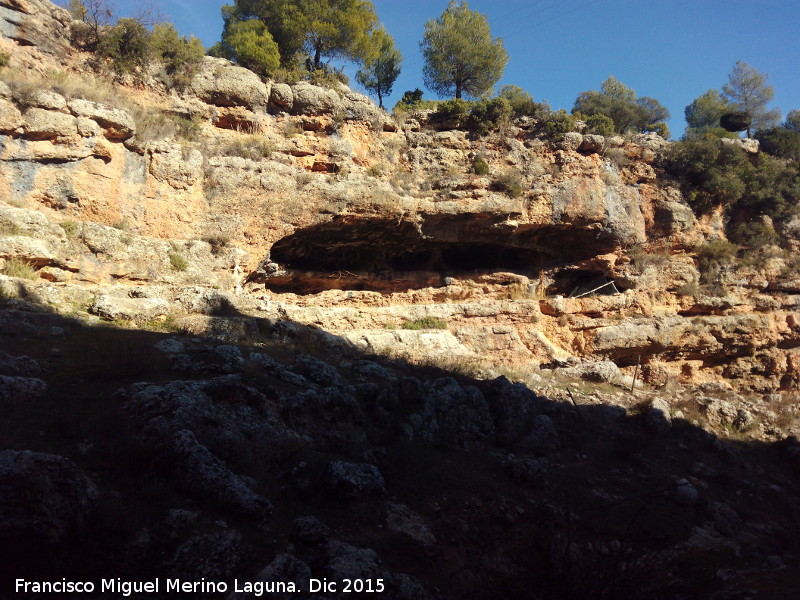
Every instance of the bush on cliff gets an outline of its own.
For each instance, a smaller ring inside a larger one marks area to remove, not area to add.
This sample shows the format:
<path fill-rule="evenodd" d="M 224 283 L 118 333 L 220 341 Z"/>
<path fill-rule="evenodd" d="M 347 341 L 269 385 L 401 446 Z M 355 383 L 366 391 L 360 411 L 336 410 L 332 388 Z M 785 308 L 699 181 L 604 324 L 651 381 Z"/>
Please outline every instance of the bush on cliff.
<path fill-rule="evenodd" d="M 690 139 L 676 142 L 665 156 L 661 164 L 679 185 L 687 201 L 698 216 L 709 214 L 717 206 L 723 206 L 732 232 L 743 223 L 755 222 L 759 217 L 765 216 L 777 224 L 787 222 L 798 210 L 798 199 L 800 195 L 800 168 L 797 163 L 776 158 L 763 153 L 751 157 L 741 148 L 733 144 L 724 143 L 718 138 L 708 135 L 698 139 Z M 745 236 L 757 240 L 764 236 Z"/>

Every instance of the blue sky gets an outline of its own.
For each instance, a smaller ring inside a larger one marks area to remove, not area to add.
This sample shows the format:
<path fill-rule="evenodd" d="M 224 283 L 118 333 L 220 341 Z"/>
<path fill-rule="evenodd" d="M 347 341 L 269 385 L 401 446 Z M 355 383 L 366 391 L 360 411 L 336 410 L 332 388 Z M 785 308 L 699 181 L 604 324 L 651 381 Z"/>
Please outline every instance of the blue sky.
<path fill-rule="evenodd" d="M 500 84 L 515 84 L 529 91 L 536 100 L 547 100 L 552 107 L 570 110 L 578 93 L 598 87 L 611 74 L 641 95 L 654 97 L 670 110 L 672 117 L 669 123 L 674 138 L 680 136 L 685 126 L 684 107 L 709 88 L 721 88 L 738 59 L 770 75 L 769 83 L 775 87 L 775 105 L 785 114 L 792 109 L 800 109 L 800 0 L 539 0 L 471 0 L 468 7 L 487 15 L 494 36 L 502 37 L 510 59 Z M 447 0 L 373 0 L 379 19 L 385 24 L 404 56 L 403 70 L 386 105 L 391 108 L 406 89 L 424 88 L 419 44 L 426 20 L 438 17 L 448 4 Z M 207 47 L 219 40 L 222 27 L 220 9 L 225 0 L 151 0 L 183 34 L 195 34 Z M 136 0 L 117 0 L 117 5 L 122 15 L 135 11 Z M 346 68 L 355 89 L 354 68 Z M 425 98 L 436 97 L 426 90 Z"/>

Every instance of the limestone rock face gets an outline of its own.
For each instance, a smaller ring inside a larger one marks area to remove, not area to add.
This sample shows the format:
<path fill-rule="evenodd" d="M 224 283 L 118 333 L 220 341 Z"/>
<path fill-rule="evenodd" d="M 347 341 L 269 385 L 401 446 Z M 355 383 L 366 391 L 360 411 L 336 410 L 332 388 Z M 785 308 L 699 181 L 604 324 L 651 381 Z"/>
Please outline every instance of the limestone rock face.
<path fill-rule="evenodd" d="M 210 104 L 226 107 L 233 106 L 244 106 L 254 109 L 265 110 L 270 97 L 270 91 L 255 73 L 244 68 L 233 65 L 226 59 L 210 57 L 205 57 L 200 70 L 191 85 L 192 92 L 200 99 Z"/>
<path fill-rule="evenodd" d="M 45 52 L 56 55 L 65 55 L 69 50 L 68 38 L 65 34 L 72 20 L 68 11 L 46 0 L 4 0 L 0 5 L 0 34 L 5 36 L 23 45 L 34 46 Z"/>
<path fill-rule="evenodd" d="M 22 126 L 24 122 L 21 113 L 14 104 L 4 99 L 0 99 L 0 133 L 6 134 L 14 131 L 18 128 Z"/>
<path fill-rule="evenodd" d="M 151 156 L 149 171 L 157 180 L 167 183 L 171 188 L 185 190 L 198 181 L 202 175 L 203 156 L 198 150 L 194 149 L 186 151 L 178 144 L 171 144 L 167 142 L 158 142 L 147 145 L 147 153 Z"/>
<path fill-rule="evenodd" d="M 759 140 L 751 138 L 721 138 L 721 141 L 726 144 L 738 147 L 751 154 L 757 154 L 759 151 L 760 144 Z"/>
<path fill-rule="evenodd" d="M 110 108 L 101 104 L 84 100 L 76 99 L 69 102 L 69 108 L 76 116 L 88 118 L 97 122 L 104 130 L 106 137 L 110 139 L 121 140 L 125 140 L 136 134 L 136 127 L 133 119 L 130 114 L 123 110 L 114 108 Z"/>

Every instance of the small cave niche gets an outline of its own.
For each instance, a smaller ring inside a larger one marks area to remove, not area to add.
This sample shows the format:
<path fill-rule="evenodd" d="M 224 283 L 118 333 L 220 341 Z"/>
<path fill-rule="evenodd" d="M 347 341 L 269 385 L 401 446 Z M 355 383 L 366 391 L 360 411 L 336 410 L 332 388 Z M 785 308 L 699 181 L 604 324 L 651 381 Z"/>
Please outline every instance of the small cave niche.
<path fill-rule="evenodd" d="M 619 293 L 619 288 L 615 285 L 614 280 L 608 277 L 603 272 L 580 269 L 568 269 L 560 269 L 554 276 L 554 282 L 546 290 L 548 295 L 560 295 L 570 297 L 576 297 L 584 295 L 614 295 Z"/>
<path fill-rule="evenodd" d="M 470 221 L 461 215 L 458 221 L 427 223 L 420 226 L 412 222 L 344 215 L 326 223 L 298 230 L 274 243 L 269 258 L 281 268 L 265 280 L 266 287 L 272 291 L 311 294 L 330 289 L 379 291 L 386 292 L 442 286 L 446 277 L 465 278 L 503 272 L 538 278 L 540 272 L 562 267 L 597 246 L 597 240 L 572 238 L 566 245 L 562 229 L 539 231 L 537 236 L 526 230 L 524 236 L 514 235 L 513 231 L 500 231 L 490 219 L 474 217 Z M 575 289 L 587 291 L 609 281 L 601 273 L 568 269 L 560 272 L 551 288 L 552 293 L 568 294 Z M 617 293 L 616 288 L 609 286 L 596 293 Z"/>

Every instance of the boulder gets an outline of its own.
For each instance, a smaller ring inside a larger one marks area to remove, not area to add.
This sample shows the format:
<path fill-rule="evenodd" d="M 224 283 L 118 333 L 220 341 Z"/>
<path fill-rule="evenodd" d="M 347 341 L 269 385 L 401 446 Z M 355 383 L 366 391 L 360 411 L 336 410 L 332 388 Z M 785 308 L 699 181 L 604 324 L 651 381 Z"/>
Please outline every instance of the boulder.
<path fill-rule="evenodd" d="M 671 429 L 672 423 L 671 410 L 667 402 L 660 398 L 656 398 L 652 400 L 649 408 L 645 414 L 645 419 L 646 423 L 650 429 L 657 433 L 665 433 Z"/>
<path fill-rule="evenodd" d="M 421 438 L 428 441 L 437 441 L 462 447 L 466 447 L 491 440 L 494 436 L 495 430 L 489 405 L 480 390 L 472 386 L 462 388 L 456 380 L 448 377 L 435 380 L 426 391 L 423 410 L 421 414 L 412 415 L 412 425 L 416 434 Z"/>
<path fill-rule="evenodd" d="M 582 142 L 578 148 L 579 151 L 589 153 L 599 153 L 603 151 L 605 147 L 605 138 L 601 135 L 589 134 L 591 135 L 584 135 Z"/>
<path fill-rule="evenodd" d="M 141 438 L 144 444 L 159 451 L 169 458 L 173 473 L 179 484 L 188 492 L 202 499 L 206 499 L 245 516 L 258 520 L 266 520 L 271 516 L 272 506 L 268 500 L 250 489 L 240 477 L 228 469 L 226 465 L 203 445 L 199 443 L 191 431 L 183 430 L 172 433 L 164 420 L 157 418 L 149 422 L 143 431 Z"/>
<path fill-rule="evenodd" d="M 349 463 L 342 461 L 333 461 L 328 466 L 325 476 L 325 482 L 331 489 L 349 496 L 368 495 L 381 495 L 386 493 L 384 480 L 378 468 L 370 464 Z"/>
<path fill-rule="evenodd" d="M 105 135 L 108 139 L 127 140 L 136 134 L 136 125 L 132 116 L 127 112 L 121 109 L 111 108 L 101 104 L 85 100 L 77 99 L 69 102 L 68 107 L 75 116 L 88 118 L 94 120 L 103 128 Z"/>
<path fill-rule="evenodd" d="M 665 149 L 670 143 L 662 137 L 656 133 L 651 132 L 649 133 L 644 133 L 638 134 L 633 137 L 633 143 L 653 152 L 659 152 Z"/>
<path fill-rule="evenodd" d="M 413 512 L 408 506 L 394 503 L 387 504 L 387 528 L 391 531 L 404 536 L 426 548 L 434 545 L 437 541 L 424 519 L 419 515 Z"/>
<path fill-rule="evenodd" d="M 680 504 L 688 507 L 693 505 L 697 502 L 699 494 L 697 488 L 688 480 L 684 478 L 675 482 L 674 495 L 675 500 Z"/>
<path fill-rule="evenodd" d="M 79 534 L 86 525 L 93 505 L 98 496 L 97 488 L 75 463 L 61 456 L 28 451 L 7 450 L 0 452 L 0 538 L 7 540 L 19 537 L 28 543 L 35 538 L 50 543 L 56 543 L 64 540 L 71 535 Z"/>
<path fill-rule="evenodd" d="M 532 432 L 517 445 L 517 450 L 521 452 L 532 453 L 538 455 L 546 455 L 555 451 L 560 447 L 560 439 L 554 424 L 550 418 L 545 415 L 538 415 L 534 420 Z"/>
<path fill-rule="evenodd" d="M 497 440 L 499 444 L 508 447 L 512 447 L 529 433 L 539 404 L 538 396 L 522 383 L 511 383 L 506 377 L 500 377 L 493 382 L 492 391 L 487 393 L 487 397 L 496 429 Z"/>
<path fill-rule="evenodd" d="M 77 122 L 74 116 L 66 114 L 38 108 L 30 108 L 24 115 L 25 122 L 23 126 L 26 138 L 33 140 L 49 140 L 77 135 Z"/>
<path fill-rule="evenodd" d="M 281 111 L 292 112 L 294 101 L 294 97 L 291 85 L 283 83 L 272 83 L 271 92 L 269 100 L 270 107 Z"/>
<path fill-rule="evenodd" d="M 31 400 L 41 397 L 46 390 L 46 383 L 40 379 L 34 378 L 15 376 L 0 375 L 0 408 L 7 410 L 26 404 Z"/>
<path fill-rule="evenodd" d="M 37 361 L 27 356 L 14 356 L 0 351 L 0 373 L 7 375 L 20 375 L 24 376 L 29 375 L 36 374 L 41 372 L 41 367 Z"/>
<path fill-rule="evenodd" d="M 108 320 L 145 321 L 168 315 L 172 309 L 166 300 L 158 298 L 131 298 L 102 295 L 95 300 L 94 304 L 90 307 L 89 312 Z"/>
<path fill-rule="evenodd" d="M 700 398 L 701 409 L 705 414 L 708 421 L 711 425 L 718 426 L 722 426 L 733 425 L 739 414 L 737 408 L 730 402 L 720 399 Z"/>
<path fill-rule="evenodd" d="M 241 541 L 241 535 L 235 531 L 224 532 L 195 536 L 182 543 L 175 553 L 170 563 L 172 573 L 187 581 L 224 581 L 230 579 L 244 556 Z"/>
<path fill-rule="evenodd" d="M 256 575 L 254 582 L 263 583 L 266 589 L 277 582 L 288 584 L 294 584 L 296 592 L 276 590 L 268 593 L 271 600 L 294 600 L 298 598 L 305 600 L 311 596 L 303 591 L 310 589 L 310 581 L 312 574 L 310 567 L 304 562 L 289 554 L 280 554 L 269 565 Z M 228 596 L 227 600 L 258 600 L 263 594 L 256 589 L 251 591 L 234 592 Z"/>
<path fill-rule="evenodd" d="M 759 152 L 760 144 L 759 140 L 750 138 L 721 138 L 721 141 L 726 144 L 738 147 L 750 154 L 756 154 Z"/>
<path fill-rule="evenodd" d="M 265 110 L 270 97 L 270 89 L 255 73 L 242 67 L 236 66 L 226 59 L 210 57 L 205 57 L 198 73 L 191 84 L 191 91 L 200 99 L 210 104 L 227 107 L 238 106 L 244 106 L 253 109 Z"/>
<path fill-rule="evenodd" d="M 616 364 L 606 359 L 605 361 L 587 362 L 571 367 L 559 370 L 560 373 L 569 377 L 573 377 L 600 383 L 615 383 L 621 380 L 622 374 Z"/>
<path fill-rule="evenodd" d="M 305 82 L 301 82 L 292 86 L 294 102 L 293 105 L 293 113 L 301 115 L 312 115 L 331 114 L 343 109 L 343 103 L 341 98 L 337 92 L 331 89 L 315 86 Z"/>
<path fill-rule="evenodd" d="M 686 231 L 695 226 L 697 222 L 694 213 L 690 207 L 683 203 L 672 200 L 664 199 L 655 203 L 655 211 L 654 215 L 656 224 L 669 235 L 672 235 Z"/>
<path fill-rule="evenodd" d="M 60 111 L 66 108 L 67 102 L 63 96 L 51 90 L 41 89 L 36 89 L 30 96 L 29 102 L 30 106 L 35 107 L 42 108 L 47 110 Z"/>
<path fill-rule="evenodd" d="M 564 134 L 562 144 L 563 150 L 571 150 L 576 151 L 582 145 L 583 141 L 583 137 L 580 133 L 574 132 L 569 132 Z"/>
<path fill-rule="evenodd" d="M 545 459 L 536 459 L 528 457 L 513 457 L 510 461 L 511 474 L 513 479 L 518 483 L 524 485 L 538 485 L 543 483 L 548 470 L 548 465 Z"/>
<path fill-rule="evenodd" d="M 320 385 L 327 386 L 342 387 L 346 385 L 345 381 L 335 368 L 329 364 L 317 359 L 310 355 L 300 354 L 295 360 L 291 367 L 293 371 Z"/>

